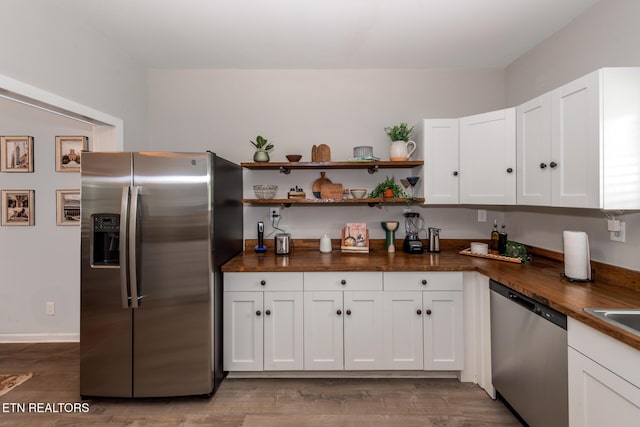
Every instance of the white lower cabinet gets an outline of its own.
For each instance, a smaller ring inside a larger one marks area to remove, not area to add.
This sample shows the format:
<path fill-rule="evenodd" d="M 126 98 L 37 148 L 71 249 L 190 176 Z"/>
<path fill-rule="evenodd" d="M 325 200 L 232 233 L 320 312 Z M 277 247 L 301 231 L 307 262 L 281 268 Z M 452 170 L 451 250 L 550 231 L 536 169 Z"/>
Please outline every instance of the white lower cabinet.
<path fill-rule="evenodd" d="M 303 273 L 226 273 L 224 299 L 224 336 L 223 363 L 225 371 L 300 370 L 318 371 L 363 370 L 462 370 L 464 366 L 463 347 L 463 325 L 462 272 L 311 272 Z"/>
<path fill-rule="evenodd" d="M 304 370 L 344 370 L 344 365 L 343 351 L 344 347 L 343 320 L 343 291 L 305 291 L 304 296 Z"/>
<path fill-rule="evenodd" d="M 225 371 L 299 370 L 303 370 L 303 298 L 301 273 L 226 273 L 225 278 L 225 290 L 223 298 L 224 325 L 223 342 L 223 367 Z"/>
<path fill-rule="evenodd" d="M 432 291 L 423 293 L 424 321 L 424 370 L 462 370 L 464 366 L 463 341 L 463 296 L 462 291 Z"/>
<path fill-rule="evenodd" d="M 568 356 L 569 422 L 570 427 L 623 426 L 637 426 L 640 419 L 640 372 L 637 368 L 640 364 L 640 351 L 639 351 L 576 320 L 568 318 L 568 339 L 569 345 Z"/>

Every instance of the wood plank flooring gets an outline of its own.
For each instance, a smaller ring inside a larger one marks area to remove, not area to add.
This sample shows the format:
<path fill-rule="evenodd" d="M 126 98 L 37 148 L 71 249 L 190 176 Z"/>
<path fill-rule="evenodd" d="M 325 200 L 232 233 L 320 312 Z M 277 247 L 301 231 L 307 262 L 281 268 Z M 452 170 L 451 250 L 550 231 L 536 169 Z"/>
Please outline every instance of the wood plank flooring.
<path fill-rule="evenodd" d="M 79 345 L 74 343 L 52 344 L 0 344 L 0 373 L 34 372 L 33 378 L 0 398 L 0 426 L 139 426 L 143 425 L 164 426 L 284 426 L 396 426 L 400 427 L 421 426 L 520 426 L 517 420 L 499 401 L 494 401 L 476 385 L 446 379 L 226 379 L 212 399 L 189 398 L 128 400 L 124 399 L 110 399 L 88 400 L 88 413 L 47 413 L 28 411 L 21 413 L 15 409 L 18 403 L 81 403 L 79 395 Z"/>

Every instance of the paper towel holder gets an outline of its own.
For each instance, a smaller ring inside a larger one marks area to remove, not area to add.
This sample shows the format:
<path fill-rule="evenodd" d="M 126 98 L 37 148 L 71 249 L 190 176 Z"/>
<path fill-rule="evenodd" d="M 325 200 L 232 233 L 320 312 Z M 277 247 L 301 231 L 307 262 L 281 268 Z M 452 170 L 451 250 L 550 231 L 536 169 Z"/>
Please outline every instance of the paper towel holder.
<path fill-rule="evenodd" d="M 592 282 L 596 281 L 593 278 L 593 269 L 592 271 L 591 278 L 589 279 L 581 279 L 573 278 L 566 276 L 564 272 L 559 274 L 561 275 L 560 276 L 566 279 L 570 282 Z"/>

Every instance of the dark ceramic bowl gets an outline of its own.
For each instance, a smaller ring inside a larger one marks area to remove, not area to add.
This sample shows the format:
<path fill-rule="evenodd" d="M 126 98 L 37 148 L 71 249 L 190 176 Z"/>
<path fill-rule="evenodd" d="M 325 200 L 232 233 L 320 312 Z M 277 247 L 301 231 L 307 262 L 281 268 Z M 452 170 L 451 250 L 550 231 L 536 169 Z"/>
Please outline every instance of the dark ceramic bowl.
<path fill-rule="evenodd" d="M 295 154 L 289 154 L 291 155 L 286 155 L 287 160 L 290 162 L 299 162 L 302 157 L 301 155 Z"/>

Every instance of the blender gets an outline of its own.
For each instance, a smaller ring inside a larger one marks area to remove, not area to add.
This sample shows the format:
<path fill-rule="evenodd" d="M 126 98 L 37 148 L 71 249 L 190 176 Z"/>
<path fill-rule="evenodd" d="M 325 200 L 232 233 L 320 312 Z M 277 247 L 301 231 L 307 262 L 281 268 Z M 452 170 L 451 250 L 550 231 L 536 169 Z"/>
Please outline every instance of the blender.
<path fill-rule="evenodd" d="M 403 252 L 410 254 L 422 254 L 424 250 L 422 243 L 419 237 L 419 232 L 423 230 L 424 226 L 424 220 L 421 218 L 419 213 L 413 212 L 407 212 L 402 215 L 405 217 L 405 238 L 403 244 Z"/>

